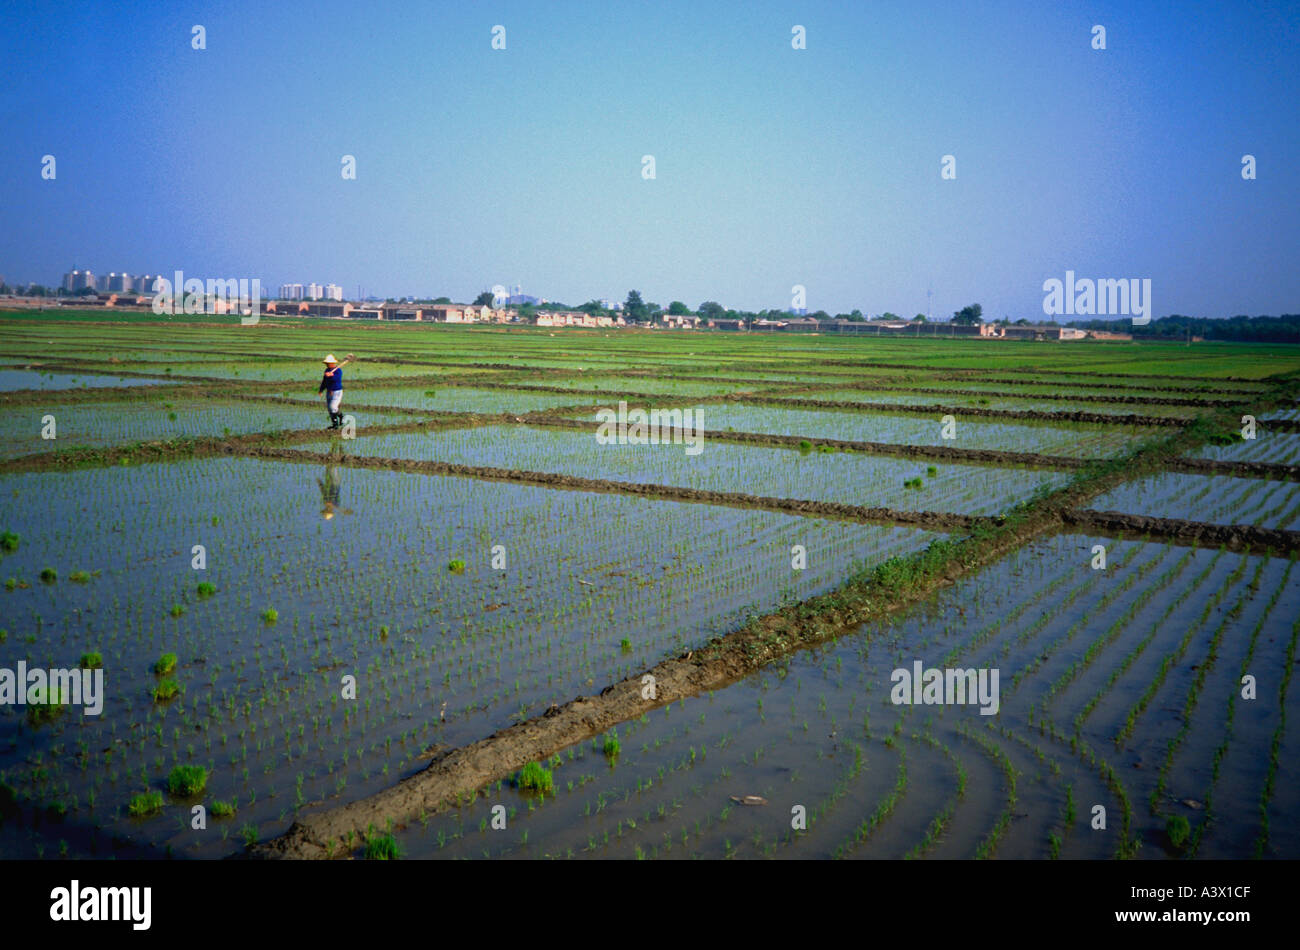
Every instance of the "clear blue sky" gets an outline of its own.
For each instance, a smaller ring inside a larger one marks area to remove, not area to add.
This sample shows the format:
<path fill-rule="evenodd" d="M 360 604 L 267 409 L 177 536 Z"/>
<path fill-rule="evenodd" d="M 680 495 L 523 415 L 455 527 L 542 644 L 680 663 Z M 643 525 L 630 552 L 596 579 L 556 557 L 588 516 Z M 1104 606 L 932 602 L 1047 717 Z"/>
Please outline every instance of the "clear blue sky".
<path fill-rule="evenodd" d="M 1040 319 L 1045 278 L 1151 277 L 1155 315 L 1300 312 L 1300 151 L 1297 133 L 1300 15 L 1295 4 L 713 2 L 259 3 L 5 4 L 0 12 L 0 275 L 54 284 L 70 267 L 327 283 L 384 295 L 445 294 L 463 300 L 498 282 L 573 304 L 639 289 L 646 300 L 759 308 L 789 306 L 791 285 L 806 286 L 808 309 L 924 312 L 929 285 L 936 317 L 978 300 L 988 316 Z M 942 155 L 956 156 L 956 181 L 940 180 Z M 1241 156 L 1257 158 L 1258 180 L 1242 181 Z M 57 179 L 40 179 L 42 155 L 57 157 Z M 206 27 L 206 51 L 191 50 L 191 25 Z M 1092 25 L 1107 27 L 1107 50 L 1091 49 Z M 807 50 L 791 49 L 791 26 L 807 28 Z M 342 155 L 356 156 L 357 180 L 341 179 Z M 493 25 L 506 26 L 506 51 L 490 49 Z M 641 157 L 655 156 L 657 179 L 641 179 Z"/>

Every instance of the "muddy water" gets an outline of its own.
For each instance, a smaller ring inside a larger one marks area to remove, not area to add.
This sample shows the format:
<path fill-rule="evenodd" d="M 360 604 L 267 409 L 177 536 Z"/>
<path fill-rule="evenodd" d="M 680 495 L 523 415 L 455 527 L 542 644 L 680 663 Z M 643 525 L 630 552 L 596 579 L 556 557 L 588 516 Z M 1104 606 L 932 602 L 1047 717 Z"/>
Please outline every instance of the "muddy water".
<path fill-rule="evenodd" d="M 1066 534 L 1032 546 L 937 595 L 921 608 L 821 649 L 805 651 L 726 690 L 686 700 L 617 729 L 621 751 L 611 763 L 599 739 L 562 751 L 553 769 L 556 794 L 543 799 L 501 782 L 472 804 L 397 831 L 402 848 L 416 857 L 902 857 L 924 846 L 930 823 L 947 810 L 951 817 L 924 855 L 968 858 L 986 848 L 1004 813 L 1007 820 L 991 853 L 1010 858 L 1109 857 L 1117 845 L 1123 808 L 1098 768 L 1029 721 L 1030 707 L 1068 733 L 1073 719 L 1095 693 L 1102 694 L 1081 735 L 1087 747 L 1114 766 L 1134 808 L 1133 830 L 1145 840 L 1139 857 L 1164 858 L 1163 823 L 1173 804 L 1152 815 L 1147 802 L 1158 772 L 1152 756 L 1166 748 L 1174 720 L 1161 707 L 1181 708 L 1212 629 L 1238 598 L 1246 601 L 1224 632 L 1222 653 L 1204 687 L 1203 716 L 1180 747 L 1171 776 L 1170 795 L 1203 801 L 1213 752 L 1223 738 L 1223 704 L 1250 630 L 1259 625 L 1256 666 L 1277 671 L 1300 596 L 1283 560 Z M 1265 705 L 1276 706 L 1277 675 L 1272 675 L 1260 706 L 1240 709 L 1225 764 L 1248 759 L 1254 767 L 1222 774 L 1212 790 L 1216 814 L 1226 818 L 1205 835 L 1203 856 L 1248 858 L 1258 827 L 1258 802 L 1274 717 L 1256 721 Z M 916 658 L 928 665 L 997 666 L 1003 675 L 1001 714 L 984 718 L 972 707 L 896 706 L 890 702 L 890 672 Z M 1109 738 L 1154 674 L 1148 659 L 1165 655 L 1210 605 L 1210 622 L 1163 685 L 1131 742 L 1118 752 Z M 1277 787 L 1269 807 L 1275 829 L 1293 827 L 1300 805 L 1295 787 Z M 884 820 L 862 833 L 895 788 L 904 754 L 907 786 Z M 1155 630 L 1148 652 L 1108 686 L 1125 657 Z M 1088 823 L 1095 803 L 1108 809 L 1108 831 L 1094 831 Z M 1106 544 L 1110 563 L 1104 572 L 1090 568 L 1094 544 Z M 809 829 L 796 833 L 790 825 L 795 805 L 807 808 Z M 506 807 L 507 828 L 492 829 L 492 805 Z M 1294 837 L 1280 830 L 1273 841 L 1282 856 Z M 768 804 L 746 807 L 730 800 L 750 793 Z M 1007 767 L 1016 775 L 1013 800 Z M 967 778 L 958 797 L 959 769 Z M 1259 567 L 1258 591 L 1249 587 Z"/>
<path fill-rule="evenodd" d="M 107 686 L 106 710 L 95 720 L 73 711 L 33 729 L 15 707 L 0 708 L 0 772 L 29 804 L 63 805 L 68 813 L 57 833 L 80 854 L 109 852 L 114 836 L 149 854 L 169 846 L 179 853 L 214 856 L 235 850 L 245 824 L 266 835 L 283 830 L 301 803 L 348 800 L 384 788 L 423 765 L 418 755 L 431 744 L 458 745 L 628 674 L 739 624 L 747 616 L 834 587 L 855 567 L 918 548 L 931 536 L 916 530 L 832 522 L 762 512 L 438 477 L 221 458 L 57 474 L 9 475 L 0 480 L 4 527 L 22 539 L 0 562 L 0 574 L 16 583 L 3 591 L 5 636 L 0 663 L 68 667 L 86 651 L 102 652 Z M 240 813 L 199 834 L 178 826 L 179 801 L 151 820 L 130 819 L 124 805 L 136 792 L 161 788 L 168 770 L 185 762 L 212 769 L 206 802 L 238 800 Z M 26 855 L 58 847 L 47 828 L 8 821 L 0 832 L 6 853 Z M 168 705 L 153 704 L 151 664 L 164 652 L 176 652 L 182 696 Z M 792 571 L 790 547 L 797 542 L 807 550 L 807 569 Z M 357 702 L 341 701 L 343 675 L 357 677 Z M 192 569 L 195 544 L 204 546 L 205 570 Z M 493 569 L 494 545 L 504 549 L 505 569 Z M 218 588 L 209 599 L 197 595 L 199 580 Z M 53 584 L 38 579 L 47 565 L 58 572 Z"/>

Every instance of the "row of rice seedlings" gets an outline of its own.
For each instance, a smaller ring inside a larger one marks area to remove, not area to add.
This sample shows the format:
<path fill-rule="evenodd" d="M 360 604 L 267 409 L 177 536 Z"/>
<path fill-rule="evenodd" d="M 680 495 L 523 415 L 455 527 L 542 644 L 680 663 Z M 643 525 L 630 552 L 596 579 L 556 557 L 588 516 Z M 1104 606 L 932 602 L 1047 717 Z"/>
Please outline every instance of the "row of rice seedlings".
<path fill-rule="evenodd" d="M 1296 652 L 1297 642 L 1300 638 L 1300 616 L 1293 624 L 1287 648 L 1282 679 L 1279 689 L 1279 721 L 1271 739 L 1269 764 L 1259 801 L 1260 830 L 1253 847 L 1253 857 L 1262 859 L 1269 844 L 1270 836 L 1270 825 L 1269 806 L 1272 800 L 1279 761 L 1279 754 L 1286 725 L 1286 703 L 1289 686 L 1296 663 Z"/>
<path fill-rule="evenodd" d="M 1220 523 L 1250 524 L 1289 529 L 1300 523 L 1300 493 L 1294 483 L 1235 477 L 1165 474 L 1150 477 L 1123 487 L 1094 500 L 1092 507 L 1099 510 L 1116 510 L 1151 516 L 1183 518 Z"/>
<path fill-rule="evenodd" d="M 1255 571 L 1246 589 L 1222 616 L 1212 632 L 1205 656 L 1196 667 L 1196 674 L 1189 687 L 1180 715 L 1182 721 L 1178 732 L 1168 740 L 1165 755 L 1157 774 L 1157 780 L 1150 796 L 1149 804 L 1153 815 L 1158 815 L 1174 759 L 1191 729 L 1192 717 L 1205 681 L 1218 659 L 1220 645 L 1225 629 L 1239 618 L 1247 603 L 1258 590 L 1263 572 L 1269 560 L 1265 557 L 1258 559 Z"/>
<path fill-rule="evenodd" d="M 1220 547 L 1199 574 L 1186 586 L 1184 596 L 1179 599 L 1172 599 L 1159 618 L 1149 626 L 1150 632 L 1133 646 L 1120 662 L 1114 666 L 1108 679 L 1088 700 L 1072 721 L 1072 735 L 1078 739 L 1085 723 L 1098 704 L 1109 692 L 1118 680 L 1142 654 L 1159 633 L 1170 615 L 1183 600 L 1194 600 L 1201 586 L 1214 570 L 1220 558 L 1225 555 L 1227 549 Z"/>
<path fill-rule="evenodd" d="M 1103 650 L 1117 639 L 1128 627 L 1136 615 L 1177 577 L 1181 575 L 1194 556 L 1195 550 L 1189 548 L 1170 568 L 1161 574 L 1135 598 L 1129 602 L 1124 612 L 1096 637 L 1081 656 L 1074 661 L 1049 685 L 1035 704 L 1046 709 L 1056 694 L 1073 682 L 1075 678 L 1092 664 Z M 1134 580 L 1141 574 L 1134 574 L 1130 580 Z M 1171 549 L 1166 547 L 1162 554 Z"/>
<path fill-rule="evenodd" d="M 1108 590 L 1085 612 L 1081 612 L 1078 618 L 1058 637 L 1046 646 L 1036 651 L 1034 656 L 1012 676 L 1009 687 L 1002 690 L 1002 702 L 1013 695 L 1026 677 L 1031 676 L 1049 659 L 1053 657 L 1082 630 L 1086 629 L 1093 620 L 1093 614 L 1097 613 L 1118 601 L 1139 581 L 1144 579 L 1161 561 L 1163 555 L 1170 549 L 1167 545 L 1158 555 L 1142 563 L 1133 571 L 1125 573 L 1123 579 Z"/>
<path fill-rule="evenodd" d="M 1126 426 L 1060 421 L 1017 420 L 1013 422 L 999 422 L 977 417 L 957 417 L 953 438 L 944 438 L 939 415 L 892 414 L 867 408 L 803 409 L 741 402 L 704 404 L 692 407 L 707 429 L 766 433 L 817 438 L 916 445 L 938 445 L 989 450 L 1083 457 L 1105 457 L 1129 445 L 1147 431 Z"/>
<path fill-rule="evenodd" d="M 1071 564 L 1071 569 L 1061 574 L 1045 589 L 1040 597 L 1027 603 L 1036 605 L 1044 601 L 1050 606 L 1036 614 L 1032 623 L 1002 644 L 1000 654 L 1005 657 L 1014 648 L 1024 647 L 1055 620 L 1070 610 L 1083 593 L 1097 590 L 1098 582 L 1095 576 L 1085 574 L 1085 579 L 1060 596 L 1056 592 L 1058 587 L 1078 570 L 1077 566 Z M 1013 629 L 1021 611 L 1017 609 L 1011 613 L 992 621 L 965 643 L 954 648 L 945 658 L 944 665 L 949 666 L 962 655 L 986 643 L 992 635 L 1006 633 Z M 1114 564 L 1113 571 L 1117 574 L 1123 572 L 1144 549 L 1140 544 L 1128 548 Z"/>
<path fill-rule="evenodd" d="M 1189 626 L 1177 645 L 1163 657 L 1160 665 L 1146 689 L 1135 703 L 1130 707 L 1123 724 L 1113 739 L 1117 748 L 1122 747 L 1132 735 L 1138 720 L 1145 711 L 1176 663 L 1180 662 L 1193 636 L 1244 572 L 1247 564 L 1247 559 L 1243 557 L 1234 571 L 1207 601 L 1197 620 Z"/>
<path fill-rule="evenodd" d="M 932 818 L 922 839 L 904 856 L 907 861 L 923 857 L 935 847 L 944 834 L 952 818 L 955 809 L 965 796 L 967 781 L 967 773 L 962 763 L 945 743 L 941 742 L 932 735 L 927 725 L 927 729 L 918 735 L 914 734 L 913 738 L 917 738 L 941 752 L 951 764 L 957 777 L 957 786 L 951 797 L 947 799 L 941 811 Z"/>
<path fill-rule="evenodd" d="M 1238 689 L 1229 689 L 1227 707 L 1224 719 L 1224 733 L 1221 741 L 1214 751 L 1212 759 L 1211 778 L 1202 799 L 1205 811 L 1204 817 L 1192 830 L 1186 850 L 1188 857 L 1195 857 L 1203 837 L 1214 821 L 1214 790 L 1220 775 L 1221 764 L 1233 738 Z M 1298 556 L 1293 552 L 1282 578 L 1251 630 L 1246 653 L 1243 657 L 1238 676 L 1238 683 L 1248 674 L 1264 625 L 1271 616 L 1289 580 Z"/>
<path fill-rule="evenodd" d="M 1005 751 L 995 742 L 963 724 L 958 725 L 957 730 L 959 734 L 975 743 L 998 765 L 1007 783 L 1007 796 L 1005 805 L 999 814 L 992 828 L 978 846 L 974 855 L 976 860 L 988 859 L 994 856 L 1001 838 L 1010 822 L 1017 799 L 1016 793 L 1018 772 L 1013 766 Z"/>

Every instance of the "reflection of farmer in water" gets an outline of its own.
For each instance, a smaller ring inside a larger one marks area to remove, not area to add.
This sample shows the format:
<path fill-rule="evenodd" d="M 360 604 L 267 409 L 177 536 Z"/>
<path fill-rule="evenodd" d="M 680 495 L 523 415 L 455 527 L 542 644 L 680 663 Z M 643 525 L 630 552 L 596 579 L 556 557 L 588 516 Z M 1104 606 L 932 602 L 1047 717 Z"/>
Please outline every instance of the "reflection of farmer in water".
<path fill-rule="evenodd" d="M 338 511 L 348 515 L 352 513 L 351 509 L 343 508 L 340 501 L 341 482 L 339 472 L 339 465 L 326 465 L 324 476 L 317 479 L 322 499 L 322 506 L 321 515 L 326 520 L 331 520 Z"/>

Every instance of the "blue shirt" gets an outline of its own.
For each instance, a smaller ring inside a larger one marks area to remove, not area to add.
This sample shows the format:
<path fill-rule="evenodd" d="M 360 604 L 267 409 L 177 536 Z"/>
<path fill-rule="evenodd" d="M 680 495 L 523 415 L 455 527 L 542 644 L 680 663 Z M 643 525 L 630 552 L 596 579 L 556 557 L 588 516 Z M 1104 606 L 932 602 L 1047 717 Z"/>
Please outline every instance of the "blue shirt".
<path fill-rule="evenodd" d="M 323 376 L 318 392 L 327 390 L 331 391 L 338 391 L 342 389 L 342 371 L 341 367 L 336 367 L 332 374 L 328 374 Z"/>

